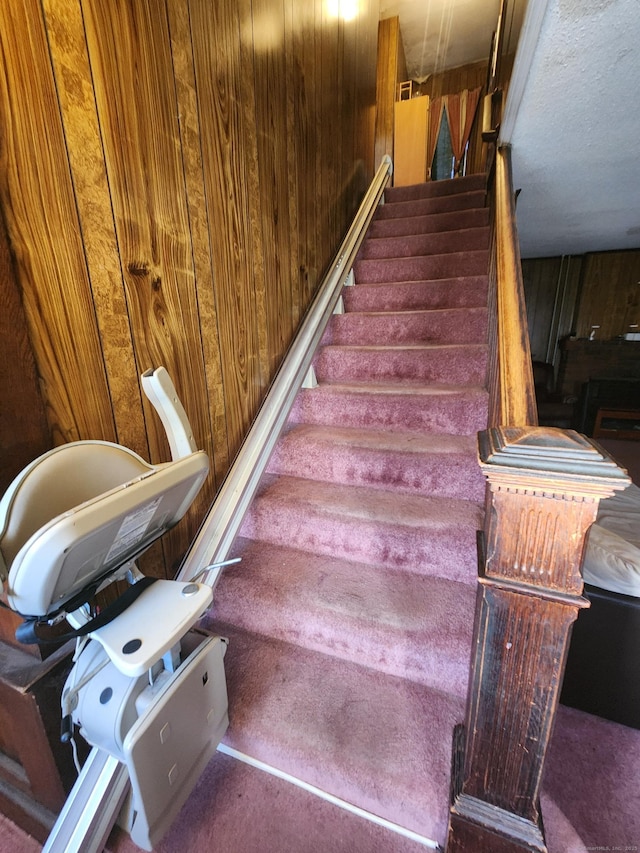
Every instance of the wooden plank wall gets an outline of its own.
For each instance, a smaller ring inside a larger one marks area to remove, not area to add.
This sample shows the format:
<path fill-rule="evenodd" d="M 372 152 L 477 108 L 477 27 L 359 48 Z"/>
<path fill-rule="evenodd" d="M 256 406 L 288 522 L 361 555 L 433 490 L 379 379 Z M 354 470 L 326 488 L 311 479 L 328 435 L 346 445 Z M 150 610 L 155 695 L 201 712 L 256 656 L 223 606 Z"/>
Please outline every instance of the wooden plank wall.
<path fill-rule="evenodd" d="M 596 340 L 610 340 L 627 332 L 640 332 L 640 250 L 628 250 L 586 254 L 584 258 L 582 285 L 575 326 L 575 333 L 578 338 L 588 338 L 593 326 L 600 326 L 595 331 Z"/>
<path fill-rule="evenodd" d="M 378 32 L 378 54 L 376 92 L 375 147 L 376 163 L 387 153 L 393 160 L 394 152 L 393 146 L 395 101 L 398 97 L 398 85 L 407 79 L 407 71 L 404 50 L 399 27 L 399 18 L 397 16 L 380 20 Z"/>
<path fill-rule="evenodd" d="M 26 324 L 4 227 L 0 219 L 0 279 L 2 283 L 0 319 L 0 387 L 2 396 L 0 406 L 0 497 L 16 475 L 36 457 L 50 449 L 51 441 L 38 384 L 34 358 L 27 332 Z M 0 618 L 0 640 L 2 637 L 2 622 Z"/>
<path fill-rule="evenodd" d="M 156 462 L 170 457 L 158 420 L 139 390 L 138 373 L 162 363 L 170 371 L 198 439 L 212 461 L 211 476 L 188 519 L 145 567 L 153 573 L 171 575 L 231 462 L 373 171 L 378 3 L 362 1 L 357 19 L 347 22 L 331 16 L 322 0 L 109 0 L 27 0 L 0 4 L 0 48 L 4 72 L 0 79 L 0 199 L 53 444 L 89 437 L 117 441 Z"/>
<path fill-rule="evenodd" d="M 557 345 L 558 340 L 572 333 L 575 327 L 575 315 L 582 269 L 582 256 L 566 256 L 523 260 L 522 264 L 532 360 L 552 363 L 557 368 L 559 361 Z"/>
<path fill-rule="evenodd" d="M 640 324 L 640 250 L 589 253 L 585 255 L 526 259 L 522 262 L 532 355 L 534 359 L 553 362 L 557 369 L 560 358 L 556 342 L 570 335 L 580 339 L 588 338 L 593 325 L 600 327 L 594 331 L 598 340 L 609 341 L 634 330 L 631 324 Z"/>

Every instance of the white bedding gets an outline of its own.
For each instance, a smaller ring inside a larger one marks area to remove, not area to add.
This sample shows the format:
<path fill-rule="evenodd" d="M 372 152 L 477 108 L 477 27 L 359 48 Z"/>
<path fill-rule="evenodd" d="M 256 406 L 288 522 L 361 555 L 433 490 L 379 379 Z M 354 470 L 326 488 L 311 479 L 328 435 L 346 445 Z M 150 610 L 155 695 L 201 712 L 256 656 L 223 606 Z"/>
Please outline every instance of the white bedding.
<path fill-rule="evenodd" d="M 596 521 L 589 532 L 583 567 L 583 574 L 585 582 L 610 591 L 640 598 L 640 488 L 632 484 L 626 489 L 601 502 Z"/>

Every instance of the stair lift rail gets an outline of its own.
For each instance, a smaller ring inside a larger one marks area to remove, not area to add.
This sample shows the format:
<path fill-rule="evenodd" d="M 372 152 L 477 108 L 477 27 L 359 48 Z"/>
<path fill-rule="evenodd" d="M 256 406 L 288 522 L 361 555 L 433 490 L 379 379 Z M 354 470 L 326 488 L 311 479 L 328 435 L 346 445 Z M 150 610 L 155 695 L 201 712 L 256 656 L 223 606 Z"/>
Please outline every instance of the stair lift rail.
<path fill-rule="evenodd" d="M 392 159 L 385 154 L 327 274 L 324 278 L 250 431 L 178 573 L 177 580 L 193 583 L 200 580 L 213 590 L 234 540 L 298 392 L 310 369 L 313 356 L 331 316 L 338 310 L 343 286 L 353 282 L 352 265 L 392 173 Z M 104 751 L 94 747 L 43 849 L 43 853 L 100 853 L 129 793 L 129 775 L 123 763 Z M 141 378 L 145 393 L 157 409 L 167 433 L 173 457 L 178 458 L 192 453 L 195 448 L 188 421 L 167 376 L 148 373 Z"/>
<path fill-rule="evenodd" d="M 296 396 L 310 370 L 313 357 L 329 320 L 339 303 L 343 287 L 349 278 L 353 282 L 352 265 L 393 171 L 391 158 L 385 154 L 373 179 L 318 291 L 282 364 L 247 436 L 179 570 L 177 577 L 185 580 L 199 577 L 211 567 L 207 583 L 214 589 L 231 547 L 286 421 Z"/>

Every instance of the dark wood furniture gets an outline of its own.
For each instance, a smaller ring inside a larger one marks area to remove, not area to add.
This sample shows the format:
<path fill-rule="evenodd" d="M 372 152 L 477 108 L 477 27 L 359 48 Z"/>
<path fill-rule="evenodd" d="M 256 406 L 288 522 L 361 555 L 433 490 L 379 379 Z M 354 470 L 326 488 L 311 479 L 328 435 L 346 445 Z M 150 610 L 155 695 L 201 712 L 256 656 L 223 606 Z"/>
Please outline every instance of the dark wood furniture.
<path fill-rule="evenodd" d="M 599 408 L 596 414 L 593 434 L 593 438 L 609 438 L 633 440 L 640 440 L 640 409 L 623 409 Z"/>
<path fill-rule="evenodd" d="M 640 599 L 585 584 L 584 594 L 591 604 L 590 608 L 581 612 L 574 626 L 565 672 L 561 696 L 562 703 L 640 730 Z"/>
<path fill-rule="evenodd" d="M 45 839 L 75 779 L 75 771 L 70 747 L 60 744 L 60 697 L 63 684 L 70 669 L 73 644 L 67 644 L 43 660 L 6 642 L 0 642 L 0 811 L 41 842 Z"/>
<path fill-rule="evenodd" d="M 594 432 L 599 411 L 615 409 L 630 412 L 637 412 L 640 399 L 640 378 L 622 378 L 614 376 L 593 377 L 583 384 L 575 411 L 573 428 L 584 434 L 596 437 Z M 622 437 L 610 434 L 607 437 Z"/>

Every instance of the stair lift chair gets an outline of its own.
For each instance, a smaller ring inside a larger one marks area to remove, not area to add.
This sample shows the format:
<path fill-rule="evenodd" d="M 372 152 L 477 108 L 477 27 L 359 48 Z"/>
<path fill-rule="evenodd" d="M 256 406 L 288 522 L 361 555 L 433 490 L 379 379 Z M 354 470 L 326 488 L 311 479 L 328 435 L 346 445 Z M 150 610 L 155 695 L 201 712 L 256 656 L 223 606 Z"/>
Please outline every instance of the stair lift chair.
<path fill-rule="evenodd" d="M 164 834 L 188 796 L 227 728 L 227 697 L 223 663 L 226 640 L 191 631 L 212 602 L 212 590 L 206 583 L 156 580 L 142 576 L 132 561 L 182 518 L 204 482 L 209 467 L 206 453 L 196 450 L 189 424 L 166 370 L 162 368 L 142 374 L 142 387 L 161 417 L 171 446 L 172 462 L 152 466 L 126 447 L 102 441 L 80 441 L 60 446 L 39 457 L 17 476 L 0 502 L 0 577 L 8 606 L 24 618 L 16 636 L 23 642 L 44 642 L 65 617 L 76 639 L 75 661 L 62 693 L 62 739 L 72 741 L 76 727 L 93 748 L 46 844 L 44 851 L 100 850 L 120 812 L 120 822 L 138 846 L 150 851 Z M 113 582 L 127 579 L 131 585 L 114 603 L 95 616 L 89 605 L 95 593 Z M 95 766 L 101 773 L 122 779 L 116 793 L 98 798 Z"/>

